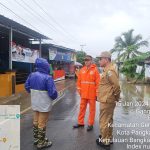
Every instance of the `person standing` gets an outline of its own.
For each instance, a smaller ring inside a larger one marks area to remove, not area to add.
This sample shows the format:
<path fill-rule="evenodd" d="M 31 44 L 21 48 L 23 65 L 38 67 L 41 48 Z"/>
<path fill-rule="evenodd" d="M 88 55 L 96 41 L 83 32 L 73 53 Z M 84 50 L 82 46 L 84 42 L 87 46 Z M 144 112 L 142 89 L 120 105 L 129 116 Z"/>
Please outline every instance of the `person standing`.
<path fill-rule="evenodd" d="M 54 82 L 52 78 L 49 74 L 49 64 L 46 59 L 41 58 L 37 58 L 35 62 L 36 68 L 36 72 L 31 73 L 25 83 L 25 88 L 29 94 L 30 92 L 31 94 L 31 105 L 34 112 L 33 121 L 33 129 L 34 141 L 34 145 L 36 145 L 38 149 L 49 147 L 52 145 L 52 142 L 47 139 L 46 136 L 46 125 L 48 120 L 49 114 L 50 110 L 51 112 L 52 104 L 52 100 L 56 99 L 58 95 Z"/>
<path fill-rule="evenodd" d="M 75 77 L 77 80 L 78 76 L 80 70 L 78 65 L 75 70 Z"/>
<path fill-rule="evenodd" d="M 87 105 L 89 102 L 89 113 L 88 124 L 87 131 L 91 131 L 93 128 L 94 120 L 95 120 L 96 102 L 97 90 L 100 79 L 100 76 L 98 71 L 96 65 L 92 63 L 92 57 L 89 55 L 87 55 L 84 60 L 85 62 L 85 66 L 82 68 L 81 69 L 78 75 L 77 85 L 77 89 L 79 93 L 81 98 L 80 103 L 80 108 L 78 118 L 78 122 L 77 124 L 73 126 L 73 128 L 77 128 L 84 127 L 84 119 Z"/>
<path fill-rule="evenodd" d="M 111 54 L 107 51 L 103 51 L 99 57 L 99 62 L 101 67 L 103 67 L 103 72 L 101 77 L 101 81 L 99 85 L 98 96 L 98 100 L 100 103 L 100 114 L 99 119 L 100 133 L 99 137 L 96 141 L 96 143 L 102 147 L 106 147 L 110 146 L 111 143 L 112 145 L 113 134 L 112 136 L 113 128 L 112 129 L 113 121 L 113 116 L 116 103 L 119 99 L 120 95 L 120 88 L 118 74 L 116 71 L 116 69 L 112 63 L 111 62 Z"/>

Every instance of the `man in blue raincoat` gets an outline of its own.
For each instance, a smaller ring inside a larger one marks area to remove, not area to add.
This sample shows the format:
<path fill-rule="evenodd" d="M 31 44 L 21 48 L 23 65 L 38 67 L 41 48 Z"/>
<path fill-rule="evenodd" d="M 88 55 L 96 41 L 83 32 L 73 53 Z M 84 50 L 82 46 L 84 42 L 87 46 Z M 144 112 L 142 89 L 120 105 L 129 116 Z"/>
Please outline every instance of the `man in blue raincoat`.
<path fill-rule="evenodd" d="M 25 85 L 25 89 L 26 89 L 28 93 L 31 93 L 31 105 L 34 112 L 33 123 L 33 129 L 34 141 L 34 145 L 36 145 L 38 149 L 49 147 L 52 145 L 52 142 L 47 139 L 46 136 L 46 125 L 48 120 L 49 114 L 50 110 L 51 112 L 52 104 L 52 100 L 56 99 L 58 95 L 54 82 L 52 78 L 49 74 L 50 70 L 49 69 L 49 64 L 46 59 L 41 58 L 37 58 L 35 62 L 36 70 L 36 72 L 31 73 L 26 81 Z"/>

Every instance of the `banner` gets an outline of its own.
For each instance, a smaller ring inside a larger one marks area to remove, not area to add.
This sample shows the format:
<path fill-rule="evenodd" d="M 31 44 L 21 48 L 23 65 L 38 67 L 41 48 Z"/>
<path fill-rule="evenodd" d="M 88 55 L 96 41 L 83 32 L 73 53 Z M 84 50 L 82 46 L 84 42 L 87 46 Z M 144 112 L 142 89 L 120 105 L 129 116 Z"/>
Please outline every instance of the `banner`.
<path fill-rule="evenodd" d="M 55 48 L 49 48 L 49 60 L 63 61 L 67 62 L 71 62 L 71 53 L 69 52 L 64 52 L 66 51 L 63 52 L 59 51 Z"/>
<path fill-rule="evenodd" d="M 57 52 L 57 54 L 55 58 L 55 60 L 60 61 L 70 62 L 71 60 L 71 54 L 66 52 Z"/>
<path fill-rule="evenodd" d="M 71 61 L 77 62 L 76 61 L 76 53 L 72 52 L 71 53 Z"/>
<path fill-rule="evenodd" d="M 36 50 L 28 48 L 23 47 L 20 45 L 15 45 L 17 44 L 13 42 L 12 45 L 12 61 L 20 62 L 35 63 L 35 61 L 38 57 L 39 59 L 39 50 Z"/>
<path fill-rule="evenodd" d="M 55 70 L 53 75 L 54 81 L 56 81 L 60 80 L 65 79 L 65 71 L 63 70 Z"/>
<path fill-rule="evenodd" d="M 49 60 L 54 60 L 57 54 L 57 49 L 55 48 L 49 48 Z"/>

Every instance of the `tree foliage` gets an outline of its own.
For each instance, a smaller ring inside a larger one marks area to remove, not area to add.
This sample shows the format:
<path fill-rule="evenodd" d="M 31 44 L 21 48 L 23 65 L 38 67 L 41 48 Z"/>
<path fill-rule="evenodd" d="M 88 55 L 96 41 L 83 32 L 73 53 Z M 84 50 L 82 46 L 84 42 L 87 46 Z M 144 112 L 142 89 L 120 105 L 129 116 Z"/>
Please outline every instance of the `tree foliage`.
<path fill-rule="evenodd" d="M 136 78 L 142 79 L 144 77 L 144 73 L 145 69 L 144 64 L 145 58 L 146 60 L 149 56 L 150 58 L 150 52 L 147 52 L 139 56 L 137 56 L 133 58 L 127 59 L 129 60 L 124 61 L 123 65 L 121 69 L 121 71 L 127 78 L 136 79 L 134 78 L 138 79 Z M 138 65 L 142 66 L 142 70 L 140 74 L 138 73 L 136 73 L 136 71 L 137 65 Z"/>
<path fill-rule="evenodd" d="M 135 36 L 133 36 L 133 32 L 134 30 L 132 29 L 127 32 L 122 33 L 122 35 L 117 37 L 116 36 L 114 48 L 110 51 L 113 53 L 117 52 L 118 54 L 118 61 L 124 61 L 130 58 L 135 58 L 133 57 L 139 56 L 143 54 L 143 52 L 140 52 L 139 49 L 140 48 L 143 46 L 148 46 L 148 41 L 144 40 L 142 40 L 142 36 L 139 34 Z"/>
<path fill-rule="evenodd" d="M 77 51 L 76 55 L 77 61 L 78 62 L 82 64 L 84 64 L 84 59 L 86 55 L 87 54 L 83 51 Z"/>

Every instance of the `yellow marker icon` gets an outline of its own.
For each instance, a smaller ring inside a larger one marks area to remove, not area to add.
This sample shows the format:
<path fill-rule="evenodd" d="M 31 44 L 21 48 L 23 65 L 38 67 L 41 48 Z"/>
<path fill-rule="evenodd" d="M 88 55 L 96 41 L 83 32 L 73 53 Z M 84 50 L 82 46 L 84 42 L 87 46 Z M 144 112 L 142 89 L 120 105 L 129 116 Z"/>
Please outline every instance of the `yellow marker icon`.
<path fill-rule="evenodd" d="M 3 138 L 3 139 L 4 144 L 7 140 L 6 138 Z"/>

